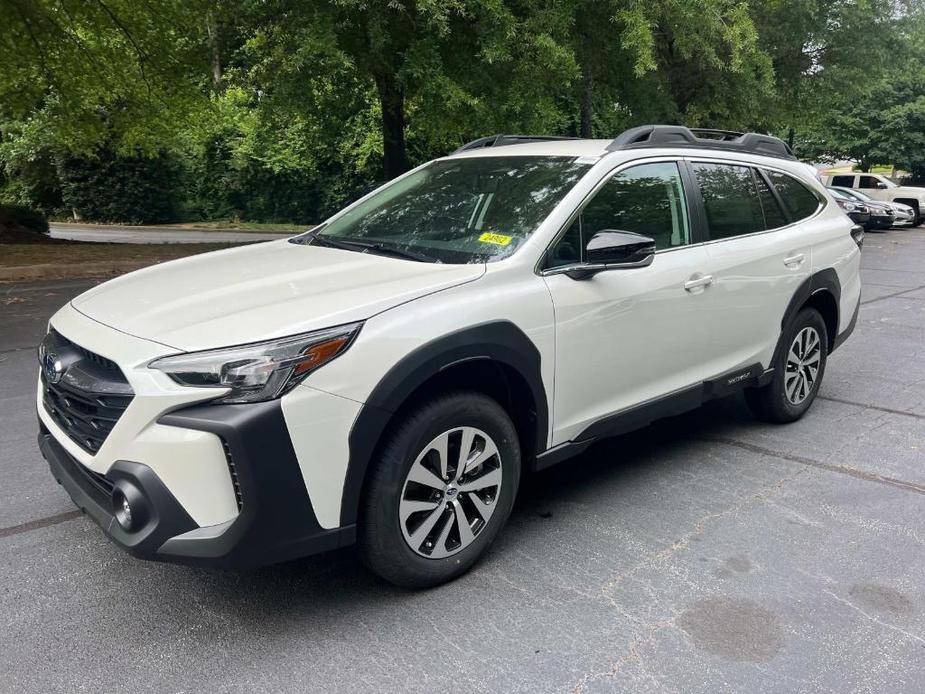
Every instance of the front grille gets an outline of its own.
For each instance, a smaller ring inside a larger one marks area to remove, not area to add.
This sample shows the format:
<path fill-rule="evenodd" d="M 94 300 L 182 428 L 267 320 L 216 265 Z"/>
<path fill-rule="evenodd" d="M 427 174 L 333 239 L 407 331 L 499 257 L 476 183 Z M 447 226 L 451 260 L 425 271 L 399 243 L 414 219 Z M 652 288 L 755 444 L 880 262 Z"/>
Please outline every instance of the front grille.
<path fill-rule="evenodd" d="M 73 348 L 86 359 L 102 367 L 107 370 L 117 374 L 124 379 L 120 370 L 116 363 L 102 356 L 88 350 L 73 343 L 69 343 Z"/>
<path fill-rule="evenodd" d="M 45 354 L 51 354 L 65 367 L 58 382 L 52 382 L 51 375 L 42 367 L 43 405 L 55 423 L 77 444 L 88 453 L 95 454 L 99 449 L 134 397 L 132 390 L 119 367 L 112 361 L 75 344 L 52 330 L 43 344 Z"/>

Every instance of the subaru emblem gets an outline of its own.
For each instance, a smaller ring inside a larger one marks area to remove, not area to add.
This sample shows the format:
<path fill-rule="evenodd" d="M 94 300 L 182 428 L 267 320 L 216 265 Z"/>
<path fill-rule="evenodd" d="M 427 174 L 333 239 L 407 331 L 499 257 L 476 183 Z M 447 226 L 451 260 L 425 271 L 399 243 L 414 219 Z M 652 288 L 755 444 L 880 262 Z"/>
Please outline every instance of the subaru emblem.
<path fill-rule="evenodd" d="M 44 370 L 47 381 L 52 384 L 55 384 L 59 382 L 63 374 L 64 370 L 63 366 L 57 355 L 51 352 L 45 354 L 44 366 Z"/>

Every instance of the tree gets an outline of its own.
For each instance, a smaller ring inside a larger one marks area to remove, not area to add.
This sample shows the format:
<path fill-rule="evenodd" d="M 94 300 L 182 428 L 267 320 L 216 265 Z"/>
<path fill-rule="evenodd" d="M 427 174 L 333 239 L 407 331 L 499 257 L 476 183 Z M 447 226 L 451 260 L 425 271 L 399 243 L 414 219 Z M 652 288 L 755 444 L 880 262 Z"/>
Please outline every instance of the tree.
<path fill-rule="evenodd" d="M 122 0 L 3 0 L 0 4 L 0 20 L 5 28 L 0 45 L 0 142 L 39 130 L 47 142 L 73 149 L 91 150 L 99 142 L 111 139 L 113 132 L 126 147 L 156 151 L 176 133 L 176 122 L 193 117 L 191 111 L 202 104 L 200 87 L 194 78 L 205 58 L 199 52 L 199 4 L 177 0 L 166 0 L 155 5 Z"/>
<path fill-rule="evenodd" d="M 916 4 L 892 0 L 776 0 L 752 0 L 751 11 L 760 34 L 760 42 L 771 58 L 774 74 L 774 98 L 767 103 L 766 120 L 768 125 L 788 137 L 792 145 L 801 138 L 806 142 L 810 132 L 832 129 L 832 116 L 867 92 L 870 84 L 895 71 L 896 65 L 891 56 L 898 37 L 911 17 L 921 13 Z M 816 152 L 810 146 L 804 153 L 810 156 Z"/>
<path fill-rule="evenodd" d="M 857 161 L 862 170 L 867 171 L 875 164 L 899 165 L 912 170 L 925 164 L 925 39 L 925 7 L 915 4 L 898 7 L 894 3 L 871 6 L 876 11 L 860 16 L 854 8 L 847 7 L 848 15 L 834 22 L 839 29 L 829 31 L 825 40 L 819 39 L 813 58 L 819 61 L 819 69 L 801 79 L 816 92 L 800 97 L 806 111 L 799 116 L 792 115 L 805 153 L 834 160 L 845 158 Z M 863 29 L 874 41 L 875 47 L 857 48 L 859 55 L 847 56 L 842 42 L 845 32 L 854 33 Z"/>
<path fill-rule="evenodd" d="M 314 221 L 368 187 L 478 136 L 501 132 L 612 136 L 627 127 L 649 122 L 770 131 L 790 137 L 804 154 L 849 152 L 866 162 L 887 158 L 916 166 L 920 131 L 923 7 L 912 0 L 341 0 L 167 0 L 139 3 L 129 0 L 0 0 L 0 19 L 6 27 L 0 45 L 0 198 L 49 207 L 63 206 L 62 161 L 78 161 L 90 180 L 104 181 L 92 172 L 142 171 L 139 156 L 176 173 L 157 179 L 173 186 L 182 214 Z"/>

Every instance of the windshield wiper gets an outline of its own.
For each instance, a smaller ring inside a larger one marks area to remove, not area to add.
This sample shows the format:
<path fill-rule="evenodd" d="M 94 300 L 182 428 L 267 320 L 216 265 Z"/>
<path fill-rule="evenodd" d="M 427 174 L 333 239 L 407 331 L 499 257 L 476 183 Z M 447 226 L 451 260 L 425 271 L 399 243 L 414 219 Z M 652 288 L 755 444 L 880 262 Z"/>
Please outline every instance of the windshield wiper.
<path fill-rule="evenodd" d="M 430 256 L 412 251 L 389 247 L 379 243 L 369 243 L 350 240 L 344 240 L 318 234 L 312 234 L 311 240 L 330 247 L 353 251 L 368 252 L 422 262 L 436 262 Z"/>
<path fill-rule="evenodd" d="M 430 263 L 439 262 L 430 256 L 417 252 L 405 249 L 389 247 L 379 243 L 359 243 L 353 242 L 355 245 L 364 247 L 370 252 L 393 256 L 421 262 L 428 262 Z"/>
<path fill-rule="evenodd" d="M 359 245 L 347 242 L 340 241 L 328 236 L 322 236 L 318 233 L 310 233 L 307 240 L 312 244 L 316 244 L 346 250 L 355 251 L 360 249 Z"/>

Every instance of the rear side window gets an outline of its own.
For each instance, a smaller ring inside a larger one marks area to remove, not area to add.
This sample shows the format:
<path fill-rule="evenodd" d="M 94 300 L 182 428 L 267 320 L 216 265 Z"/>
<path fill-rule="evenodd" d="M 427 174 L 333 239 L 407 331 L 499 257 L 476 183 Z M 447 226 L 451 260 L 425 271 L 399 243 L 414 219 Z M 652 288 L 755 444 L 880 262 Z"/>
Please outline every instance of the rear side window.
<path fill-rule="evenodd" d="M 711 239 L 728 238 L 766 230 L 764 215 L 753 173 L 750 167 L 733 165 L 704 163 L 693 163 L 693 170 L 702 195 Z"/>
<path fill-rule="evenodd" d="M 756 175 L 756 181 L 760 201 L 765 220 L 766 229 L 774 229 L 786 226 L 789 222 L 788 217 L 781 208 L 777 198 L 765 181 L 760 175 Z"/>
<path fill-rule="evenodd" d="M 789 175 L 773 171 L 766 171 L 767 175 L 790 213 L 792 220 L 796 222 L 811 216 L 819 209 L 820 202 L 816 195 L 797 179 Z"/>
<path fill-rule="evenodd" d="M 854 184 L 854 175 L 838 175 L 833 177 L 830 185 L 838 187 L 846 187 L 851 188 Z"/>

